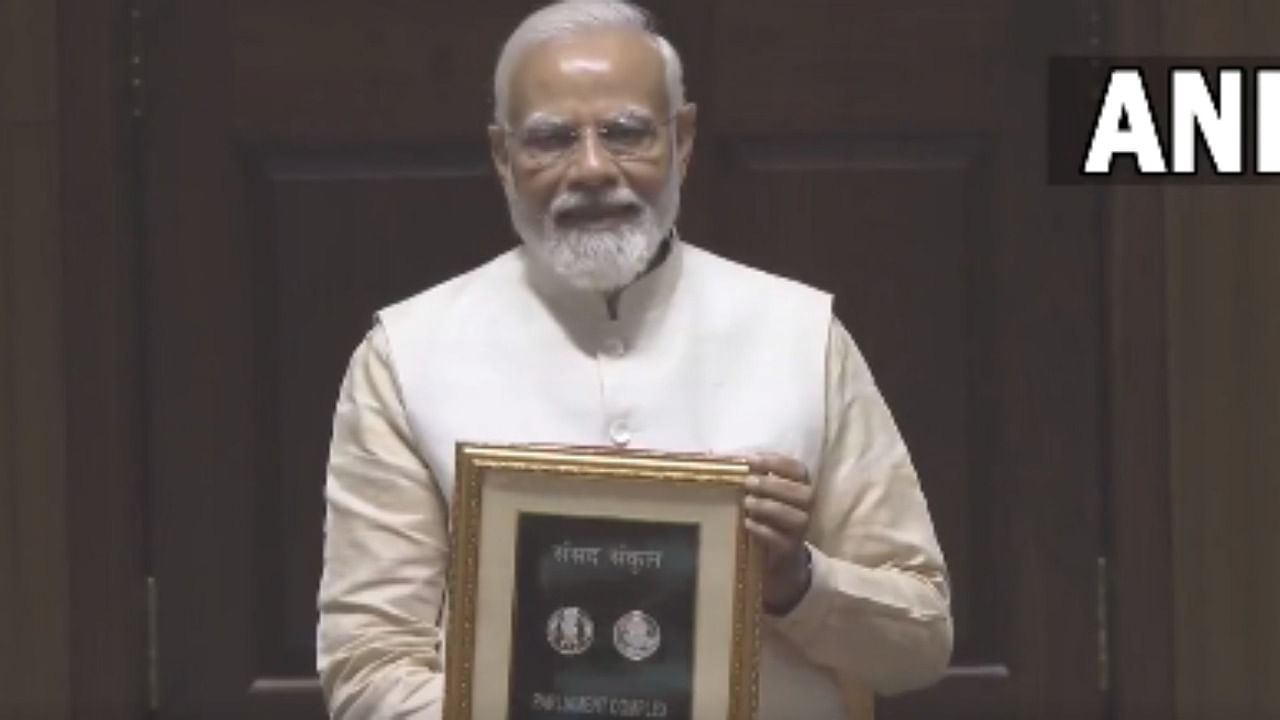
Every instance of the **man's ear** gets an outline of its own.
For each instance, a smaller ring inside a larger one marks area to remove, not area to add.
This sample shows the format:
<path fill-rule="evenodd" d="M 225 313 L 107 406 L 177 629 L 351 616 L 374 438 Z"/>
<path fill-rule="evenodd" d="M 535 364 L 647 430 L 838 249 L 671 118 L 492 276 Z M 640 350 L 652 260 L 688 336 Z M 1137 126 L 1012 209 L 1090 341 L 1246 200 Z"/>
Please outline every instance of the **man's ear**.
<path fill-rule="evenodd" d="M 506 131 L 499 125 L 493 124 L 488 127 L 488 132 L 491 156 L 496 171 L 504 186 L 510 186 L 511 181 L 510 172 L 510 160 L 508 146 L 506 139 Z"/>
<path fill-rule="evenodd" d="M 686 174 L 693 152 L 696 130 L 697 106 L 692 103 L 687 103 L 677 112 L 675 120 L 677 132 L 677 156 L 682 179 Z"/>

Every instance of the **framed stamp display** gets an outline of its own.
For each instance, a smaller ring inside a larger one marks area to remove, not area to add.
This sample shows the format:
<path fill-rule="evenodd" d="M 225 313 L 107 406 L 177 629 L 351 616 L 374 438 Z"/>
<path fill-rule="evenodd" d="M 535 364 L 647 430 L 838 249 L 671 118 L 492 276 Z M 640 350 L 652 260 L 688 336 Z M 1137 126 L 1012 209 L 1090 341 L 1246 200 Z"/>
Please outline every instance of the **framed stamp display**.
<path fill-rule="evenodd" d="M 671 720 L 749 720 L 757 716 L 761 552 L 743 525 L 743 502 L 749 470 L 745 460 L 641 451 L 547 446 L 479 445 L 460 443 L 457 450 L 456 485 L 451 509 L 449 587 L 445 649 L 445 720 L 547 720 L 605 718 L 667 718 Z"/>

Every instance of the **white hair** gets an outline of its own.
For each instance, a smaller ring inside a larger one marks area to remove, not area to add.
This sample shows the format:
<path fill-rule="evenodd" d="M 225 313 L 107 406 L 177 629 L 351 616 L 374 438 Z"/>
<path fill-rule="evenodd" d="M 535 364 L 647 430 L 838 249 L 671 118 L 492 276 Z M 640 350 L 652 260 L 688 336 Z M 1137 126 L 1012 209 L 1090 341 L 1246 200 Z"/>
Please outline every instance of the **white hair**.
<path fill-rule="evenodd" d="M 654 20 L 647 11 L 625 0 L 559 0 L 529 15 L 513 32 L 501 50 L 494 77 L 494 105 L 496 123 L 505 125 L 509 118 L 507 114 L 511 78 L 518 63 L 528 51 L 545 42 L 586 31 L 605 29 L 629 29 L 643 32 L 648 35 L 661 55 L 664 65 L 668 101 L 672 112 L 684 105 L 683 66 L 678 53 L 668 40 L 656 32 Z"/>

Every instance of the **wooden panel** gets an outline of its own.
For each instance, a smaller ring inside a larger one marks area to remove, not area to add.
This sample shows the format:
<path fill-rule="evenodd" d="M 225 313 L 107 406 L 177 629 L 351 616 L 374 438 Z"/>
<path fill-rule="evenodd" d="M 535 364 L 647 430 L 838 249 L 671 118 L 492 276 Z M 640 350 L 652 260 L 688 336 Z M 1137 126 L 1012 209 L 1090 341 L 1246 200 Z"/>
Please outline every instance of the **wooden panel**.
<path fill-rule="evenodd" d="M 1108 628 L 1110 689 L 1116 720 L 1142 720 L 1174 717 L 1174 634 L 1170 512 L 1167 317 L 1165 275 L 1164 191 L 1159 187 L 1110 187 L 1107 199 L 1107 271 L 1108 392 L 1111 407 L 1107 428 L 1110 458 L 1109 520 L 1110 558 L 1106 576 L 1110 595 Z M 1150 56 L 1161 54 L 1161 15 L 1166 4 L 1159 0 L 1126 0 L 1109 8 L 1110 50 L 1117 55 Z"/>
<path fill-rule="evenodd" d="M 1087 3 L 928 3 L 907 9 L 860 2 L 797 4 L 780 14 L 770 2 L 718 5 L 714 64 L 723 75 L 704 110 L 714 130 L 764 139 L 772 172 L 744 172 L 751 180 L 717 195 L 714 237 L 752 262 L 826 286 L 845 298 L 838 305 L 876 372 L 917 459 L 956 578 L 957 664 L 939 687 L 879 704 L 878 717 L 1098 717 L 1107 699 L 1098 687 L 1097 558 L 1102 552 L 1099 500 L 1105 476 L 1102 440 L 1101 289 L 1100 195 L 1091 190 L 1045 191 L 1043 72 L 1048 55 L 1086 47 Z"/>
<path fill-rule="evenodd" d="M 7 330 L 0 333 L 0 697 L 16 698 L 16 690 L 12 687 L 20 660 L 19 654 L 14 650 L 17 646 L 15 619 L 19 613 L 19 605 L 17 569 L 18 555 L 17 517 L 14 511 L 17 501 L 17 484 L 14 470 L 13 427 L 17 420 L 18 409 L 13 400 L 13 386 L 17 383 L 14 342 L 17 319 L 14 313 L 10 275 L 16 264 L 10 238 L 19 229 L 13 225 L 13 215 L 10 211 L 13 181 L 11 169 L 13 162 L 8 144 L 0 145 L 0 327 Z M 0 98 L 6 102 L 12 94 L 6 91 Z M 10 123 L 4 122 L 0 131 L 7 131 Z M 9 712 L 8 706 L 0 706 Z"/>
<path fill-rule="evenodd" d="M 12 387 L 16 379 L 12 346 L 13 332 L 0 334 L 0 649 L 0 697 L 17 698 L 17 693 L 11 686 L 17 677 L 17 667 L 21 660 L 17 651 L 17 632 L 14 619 L 19 616 L 19 605 L 17 571 L 18 567 L 17 506 L 17 484 L 15 478 L 11 427 L 15 421 L 17 409 L 12 401 L 13 393 Z M 0 269 L 0 327 L 13 328 L 15 324 L 8 295 L 9 283 L 5 272 Z M 7 226 L 0 231 L 0 267 L 13 267 L 13 262 L 8 253 Z M 6 207 L 7 188 L 0 184 L 0 211 Z M 0 164 L 6 167 L 9 161 L 6 155 L 0 153 Z M 0 705 L 5 712 L 13 712 L 8 705 Z"/>
<path fill-rule="evenodd" d="M 910 7 L 876 2 L 813 2 L 796 4 L 783 13 L 769 0 L 719 2 L 714 27 L 712 69 L 718 79 L 703 99 L 716 109 L 715 122 L 746 132 L 793 127 L 838 129 L 879 127 L 892 130 L 933 129 L 948 131 L 971 126 L 988 115 L 997 86 L 990 77 L 1009 72 L 1003 46 L 1012 19 L 1007 0 L 960 3 L 940 1 L 912 3 Z M 912 62 L 924 41 L 931 57 L 946 59 L 938 63 Z M 743 52 L 742 38 L 750 38 L 750 52 Z M 928 114 L 918 112 L 924 105 L 932 109 Z"/>
<path fill-rule="evenodd" d="M 54 78 L 57 68 L 55 60 L 55 7 L 53 3 L 36 0 L 8 0 L 0 6 L 0 75 L 0 124 L 5 126 L 36 123 L 52 124 L 56 118 L 57 86 Z"/>
<path fill-rule="evenodd" d="M 1280 716 L 1280 616 L 1280 564 L 1273 531 L 1280 504 L 1280 424 L 1280 338 L 1280 225 L 1275 212 L 1280 190 L 1275 187 L 1213 187 L 1167 188 L 1164 208 L 1168 247 L 1170 384 L 1173 479 L 1174 590 L 1178 716 L 1184 720 L 1207 720 L 1224 717 L 1267 718 Z M 1280 6 L 1264 0 L 1234 0 L 1222 3 L 1181 0 L 1165 4 L 1164 51 L 1172 55 L 1254 54 L 1276 57 L 1280 48 L 1273 30 L 1280 21 Z"/>
<path fill-rule="evenodd" d="M 69 717 L 69 638 L 63 416 L 60 249 L 58 227 L 55 30 L 54 6 L 37 0 L 16 0 L 0 5 L 0 547 L 0 717 L 40 717 L 55 720 Z"/>
<path fill-rule="evenodd" d="M 239 716 L 251 677 L 246 632 L 250 631 L 250 608 L 242 587 L 254 559 L 249 543 L 252 512 L 249 478 L 254 478 L 253 445 L 245 442 L 245 428 L 253 427 L 251 238 L 246 238 L 239 169 L 225 126 L 229 112 L 226 64 L 212 59 L 225 57 L 227 17 L 221 3 L 168 5 L 156 15 L 150 67 L 147 119 L 144 275 L 147 387 L 145 398 L 152 568 L 158 580 L 159 701 L 161 717 L 192 719 Z"/>
<path fill-rule="evenodd" d="M 259 347 L 263 348 L 258 372 L 257 441 L 265 452 L 258 458 L 255 509 L 256 584 L 258 661 L 255 666 L 268 678 L 314 676 L 315 594 L 319 583 L 323 485 L 334 398 L 352 349 L 370 326 L 372 312 L 485 261 L 516 243 L 483 144 L 386 150 L 266 151 L 257 172 L 253 234 L 266 255 L 259 264 Z M 475 213 L 457 214 L 457 207 L 473 208 Z"/>
<path fill-rule="evenodd" d="M 958 665 L 1007 663 L 998 598 L 1008 595 L 1008 578 L 975 580 L 972 553 L 985 547 L 987 529 L 1006 527 L 1001 504 L 994 503 L 990 475 L 972 465 L 968 428 L 991 426 L 988 408 L 969 404 L 974 370 L 964 352 L 971 344 L 973 255 L 984 253 L 981 208 L 990 203 L 976 143 L 791 137 L 785 140 L 743 140 L 728 143 L 719 189 L 715 237 L 744 261 L 826 288 L 836 294 L 836 312 L 864 351 L 914 454 L 955 582 Z M 899 210 L 907 206 L 929 207 L 932 211 L 904 216 Z M 996 557 L 985 557 L 976 565 L 987 568 Z M 849 228 L 832 238 L 832 228 Z"/>
<path fill-rule="evenodd" d="M 1280 716 L 1280 692 L 1273 681 L 1280 675 L 1280 571 L 1274 539 L 1275 518 L 1280 511 L 1280 389 L 1280 315 L 1280 248 L 1275 241 L 1280 228 L 1274 213 L 1280 194 L 1276 187 L 1237 188 L 1169 189 L 1170 301 L 1175 591 L 1178 704 L 1181 717 L 1191 720 L 1224 717 L 1262 718 Z"/>
<path fill-rule="evenodd" d="M 60 184 L 65 311 L 62 325 L 66 354 L 67 518 L 70 548 L 72 716 L 89 720 L 135 720 L 147 709 L 147 651 L 144 429 L 140 320 L 142 279 L 137 209 L 140 201 L 134 157 L 134 134 L 125 94 L 130 28 L 126 6 L 113 0 L 62 0 L 58 1 Z"/>
<path fill-rule="evenodd" d="M 167 660 L 167 667 L 185 668 L 197 662 L 205 676 L 188 686 L 180 674 L 165 685 L 166 711 L 208 713 L 224 707 L 243 707 L 256 717 L 315 717 L 319 710 L 318 686 L 314 682 L 315 595 L 319 579 L 324 474 L 334 397 L 352 348 L 369 328 L 373 311 L 482 262 L 515 243 L 483 143 L 457 145 L 368 147 L 247 146 L 243 151 L 244 240 L 227 248 L 189 247 L 192 264 L 233 263 L 246 269 L 238 285 L 222 282 L 223 275 L 185 276 L 182 293 L 162 310 L 181 318 L 210 304 L 239 304 L 247 325 L 191 328 L 170 326 L 167 333 L 198 332 L 212 356 L 196 383 L 213 382 L 222 401 L 218 446 L 233 448 L 238 480 L 187 472 L 183 488 L 205 481 L 222 485 L 190 497 L 160 496 L 170 508 L 194 501 L 202 506 L 201 518 L 177 528 L 161 519 L 162 530 L 175 546 L 193 548 L 180 557 L 161 554 L 168 590 L 161 607 L 217 607 L 234 630 L 214 637 L 162 613 L 162 647 L 182 647 L 198 636 L 204 653 L 198 658 L 186 653 Z M 226 583 L 217 589 L 199 587 L 191 571 L 207 574 L 215 562 Z M 224 540 L 216 545 L 202 539 L 209 532 Z M 226 468 L 232 459 L 221 453 L 217 465 Z M 473 208 L 475 213 L 458 214 L 457 207 Z"/>
<path fill-rule="evenodd" d="M 370 3 L 334 0 L 315 2 L 280 0 L 242 2 L 232 4 L 231 52 L 234 124 L 244 135 L 301 138 L 409 138 L 427 136 L 479 138 L 492 115 L 493 68 L 503 41 L 523 16 L 542 3 L 526 0 L 488 3 L 482 12 L 465 3 L 427 3 L 404 0 Z M 682 42 L 694 20 L 705 17 L 706 4 L 652 0 L 641 3 L 652 10 L 680 47 L 698 46 Z M 694 61 L 687 83 L 696 88 L 703 70 Z"/>
<path fill-rule="evenodd" d="M 54 125 L 16 123 L 0 128 L 7 143 L 0 157 L 0 234 L 3 250 L 0 262 L 4 336 L 0 382 L 0 442 L 4 443 L 0 473 L 0 542 L 5 543 L 0 579 L 0 636 L 7 640 L 0 650 L 6 672 L 0 678 L 0 716 L 66 718 L 69 710 L 69 646 L 65 472 L 64 458 L 61 311 L 61 256 L 57 233 L 57 134 Z"/>
<path fill-rule="evenodd" d="M 1096 654 L 1090 584 L 1097 545 L 1096 488 L 1072 476 L 1039 467 L 1033 457 L 1061 449 L 1028 449 L 1029 443 L 1061 443 L 1035 429 L 1009 434 L 1006 412 L 1037 416 L 1035 395 L 1061 396 L 1067 388 L 1010 390 L 990 369 L 1000 358 L 1018 373 L 1048 373 L 1069 354 L 1078 371 L 1093 361 L 1087 349 L 1098 341 L 1077 335 L 1078 347 L 1065 349 L 1026 352 L 1025 335 L 1045 314 L 1067 312 L 1037 305 L 1018 280 L 994 273 L 992 145 L 980 137 L 894 138 L 792 136 L 727 140 L 720 162 L 714 238 L 741 259 L 836 291 L 838 312 L 862 346 L 914 453 L 953 575 L 958 645 L 947 681 L 922 695 L 881 705 L 881 717 L 932 715 L 942 711 L 966 717 L 988 717 L 1015 703 L 1027 708 L 1040 707 L 1055 664 L 1091 665 Z M 1050 632 L 1048 622 L 1084 628 L 1087 635 L 1039 649 L 1016 636 Z M 1100 700 L 1086 691 L 1091 678 L 1055 691 L 1081 715 Z M 1076 278 L 1098 277 L 1089 251 L 1059 245 Z M 1045 298 L 1085 308 L 1097 299 L 1062 285 Z M 1100 457 L 1086 436 L 1071 440 L 1085 455 L 1072 461 L 1081 469 Z M 1027 244 L 1019 255 L 1027 262 L 1050 262 L 1042 247 Z M 1025 512 L 1047 513 L 1037 525 L 1028 524 L 1012 509 L 1017 496 Z M 996 296 L 1023 297 L 1018 308 L 1001 308 Z M 1076 397 L 1076 409 L 1062 412 L 1087 418 L 1088 402 Z M 1048 519 L 1055 514 L 1039 503 L 1061 503 L 1062 523 Z M 1086 329 L 1087 320 L 1070 310 L 1074 331 Z M 1022 469 L 1008 463 L 1016 453 L 1028 458 Z M 1057 587 L 1066 595 L 1042 597 L 1043 587 Z M 1076 391 L 1087 390 L 1087 376 L 1072 381 Z"/>
<path fill-rule="evenodd" d="M 137 718 L 142 711 L 144 690 L 140 466 L 121 462 L 134 448 L 139 419 L 126 410 L 136 406 L 137 384 L 129 381 L 135 337 L 126 327 L 138 309 L 127 300 L 137 276 L 130 272 L 129 228 L 117 211 L 129 188 L 122 167 L 118 120 L 123 114 L 118 57 L 124 16 L 117 2 L 68 0 L 58 3 L 17 0 L 0 6 L 0 228 L 4 241 L 0 385 L 0 434 L 6 450 L 0 462 L 0 533 L 4 547 L 0 568 L 0 716 L 19 718 Z"/>
<path fill-rule="evenodd" d="M 480 136 L 492 112 L 488 93 L 470 91 L 492 86 L 491 67 L 503 39 L 525 11 L 516 2 L 500 3 L 483 14 L 462 3 L 426 3 L 403 0 L 375 4 L 333 0 L 303 3 L 292 0 L 272 0 L 268 2 L 233 2 L 232 74 L 236 126 L 251 133 L 286 134 L 292 137 L 340 136 L 409 137 L 426 133 Z"/>

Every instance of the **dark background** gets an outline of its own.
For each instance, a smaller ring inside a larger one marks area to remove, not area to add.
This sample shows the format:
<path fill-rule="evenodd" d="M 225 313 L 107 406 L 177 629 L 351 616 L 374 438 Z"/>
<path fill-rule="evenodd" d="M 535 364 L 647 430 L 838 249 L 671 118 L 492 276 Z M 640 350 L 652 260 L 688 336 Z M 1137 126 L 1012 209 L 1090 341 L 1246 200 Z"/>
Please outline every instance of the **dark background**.
<path fill-rule="evenodd" d="M 533 693 L 556 693 L 562 695 L 606 695 L 614 698 L 664 701 L 671 719 L 689 718 L 692 698 L 694 619 L 700 530 L 697 525 L 520 513 L 518 524 L 511 686 L 513 717 L 540 719 L 576 717 L 574 713 L 530 712 Z M 594 623 L 594 643 L 581 655 L 561 656 L 548 645 L 548 619 L 556 609 L 568 606 L 583 608 Z M 613 625 L 622 615 L 638 609 L 659 622 L 661 646 L 649 657 L 640 662 L 626 659 L 614 647 Z M 610 561 L 613 548 L 663 552 L 661 568 L 642 568 L 635 573 Z M 601 547 L 600 566 L 582 566 L 555 561 L 554 546 L 567 541 L 578 547 Z"/>
<path fill-rule="evenodd" d="M 1280 570 L 1273 536 L 1280 495 L 1280 252 L 1275 187 L 1050 187 L 1046 182 L 1046 58 L 1059 54 L 1275 56 L 1280 7 L 1266 0 L 1079 0 L 886 3 L 847 1 L 689 0 L 653 3 L 685 57 L 702 124 L 682 225 L 688 238 L 732 257 L 828 287 L 867 356 L 911 444 L 954 575 L 958 646 L 951 673 L 934 689 L 878 704 L 878 717 L 1257 719 L 1280 717 Z M 0 7 L 0 718 L 319 718 L 312 653 L 324 447 L 341 368 L 373 309 L 511 245 L 504 209 L 482 150 L 491 67 L 500 41 L 532 2 L 5 0 Z"/>

